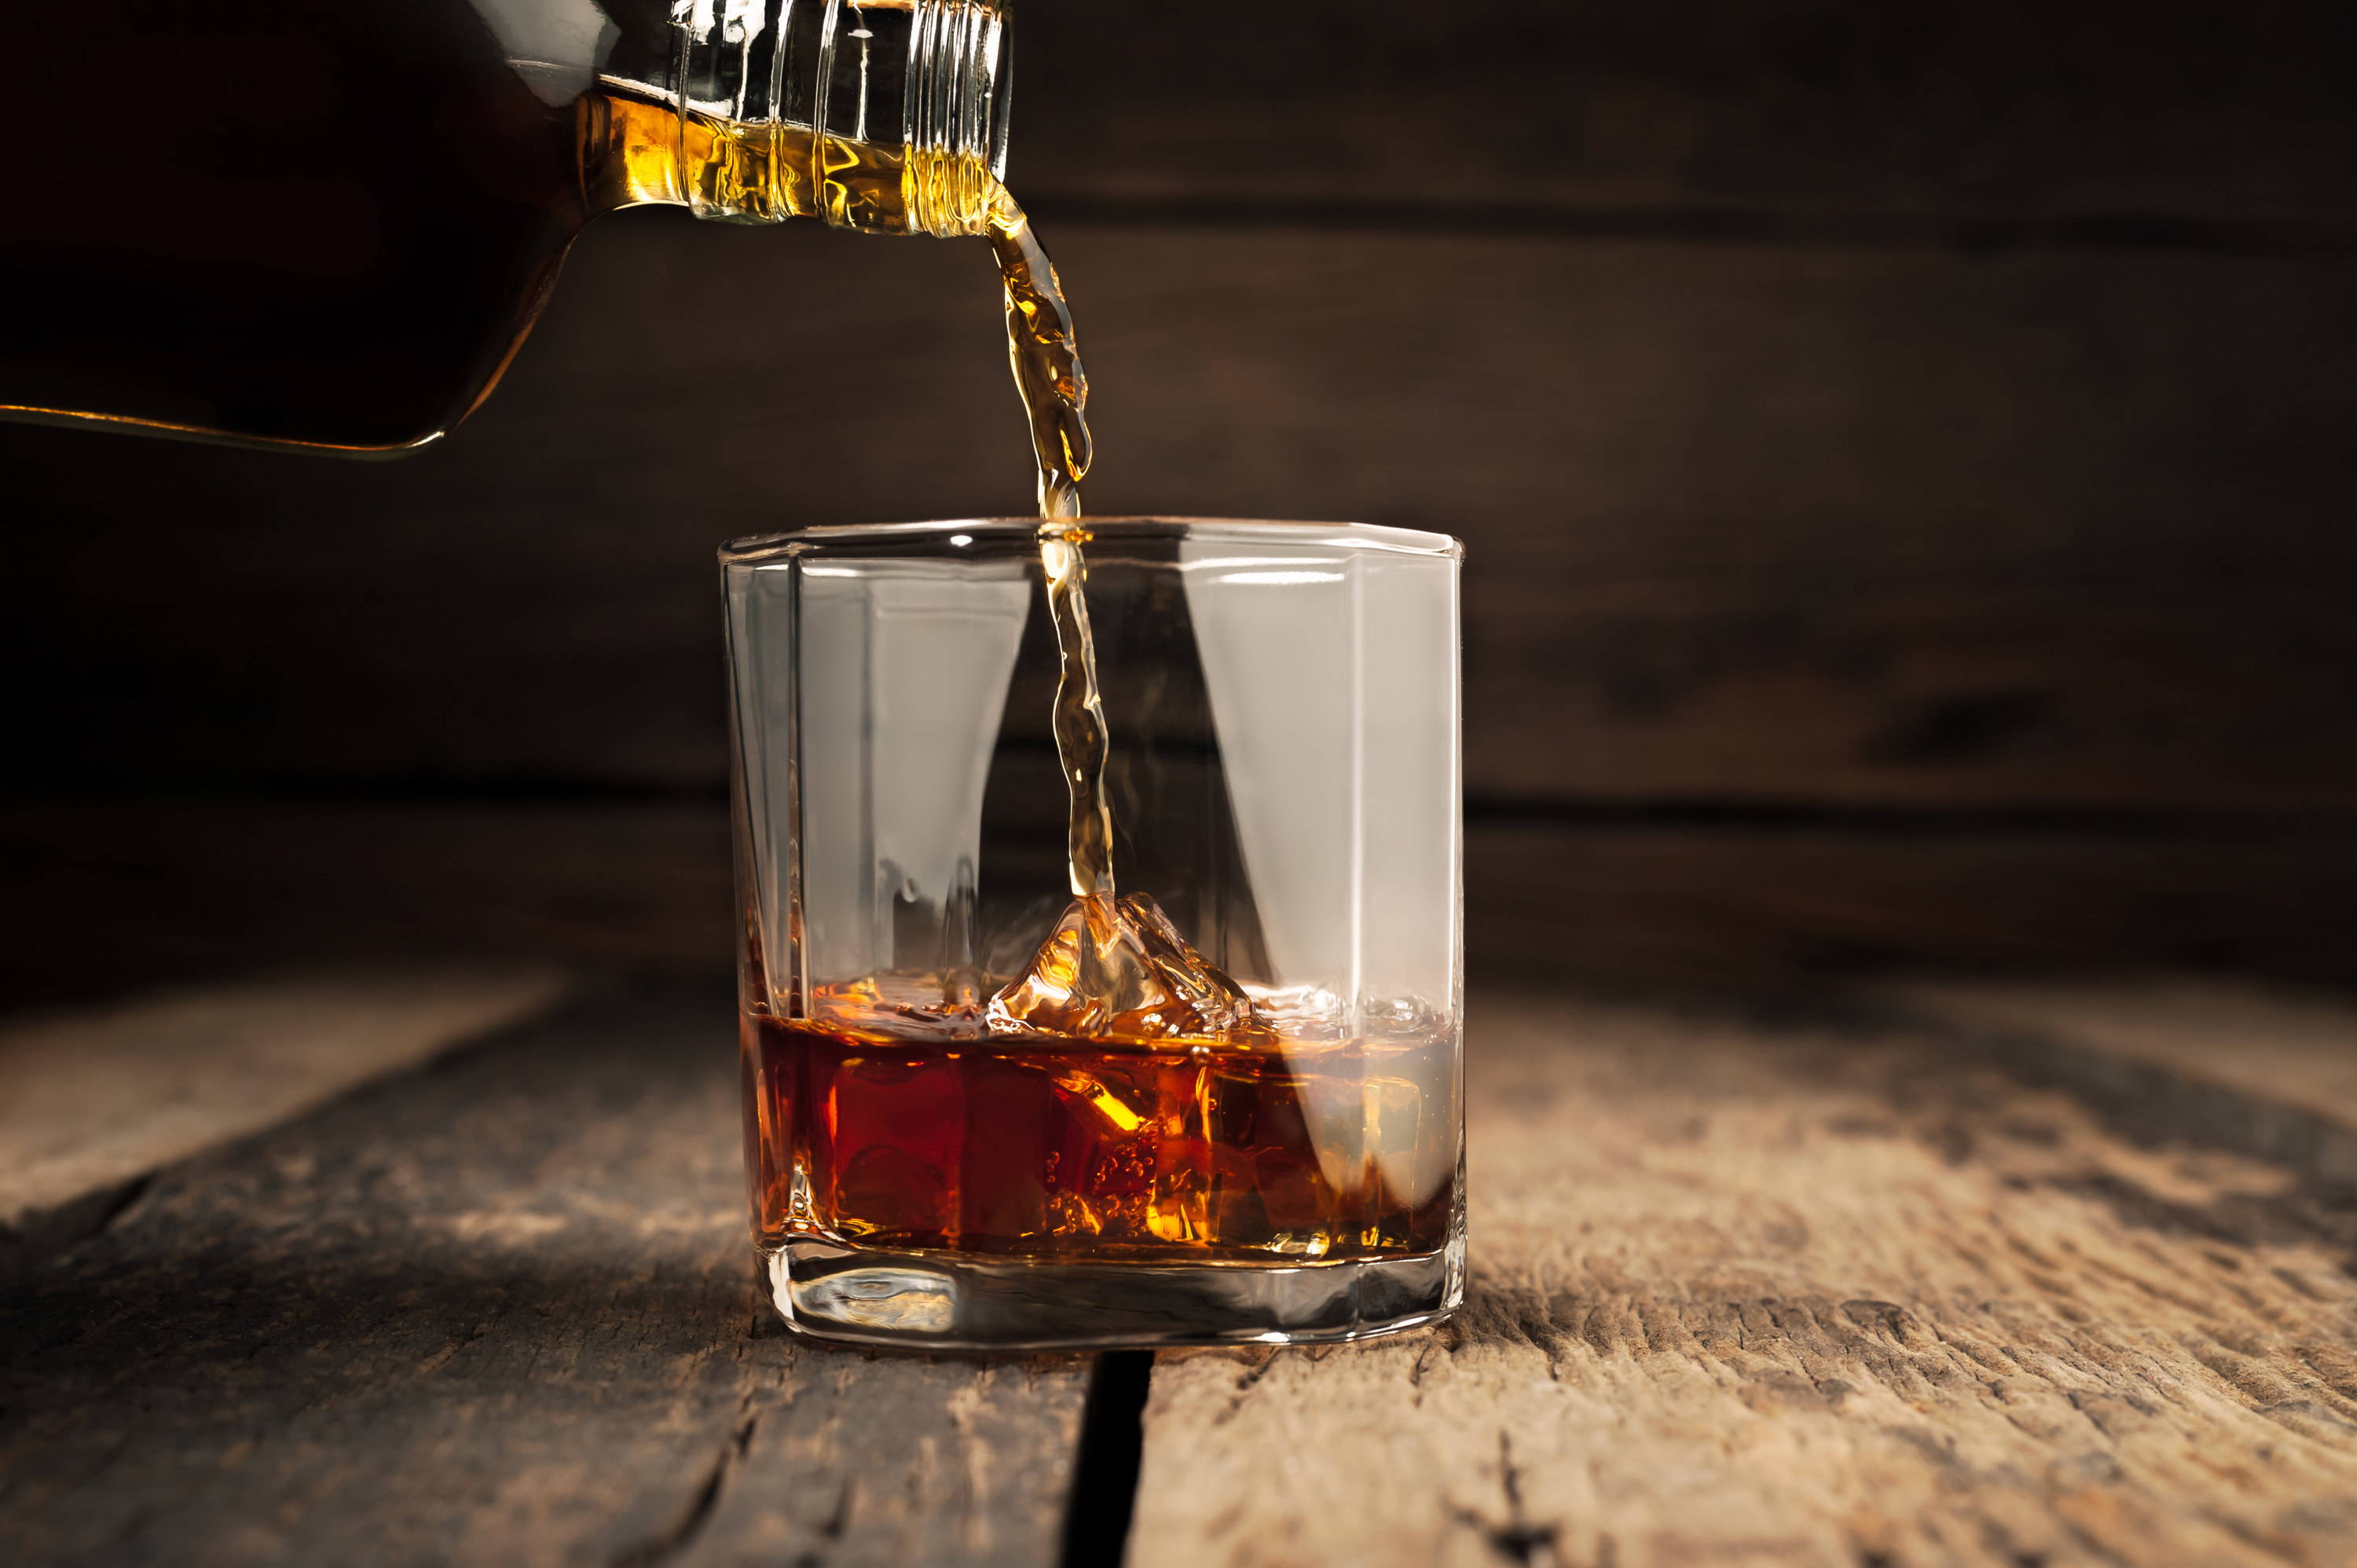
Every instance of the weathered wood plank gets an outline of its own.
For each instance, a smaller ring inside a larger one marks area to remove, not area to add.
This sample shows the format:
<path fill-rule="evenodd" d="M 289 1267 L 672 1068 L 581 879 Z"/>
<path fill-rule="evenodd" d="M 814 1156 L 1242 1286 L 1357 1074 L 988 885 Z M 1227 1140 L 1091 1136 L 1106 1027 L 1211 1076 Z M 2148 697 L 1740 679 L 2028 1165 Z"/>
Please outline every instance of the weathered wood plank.
<path fill-rule="evenodd" d="M 2061 1082 L 2142 1122 L 2152 1133 L 2222 1144 L 2346 1182 L 2357 1179 L 2357 1015 L 2341 996 L 2295 994 L 2250 985 L 2150 978 L 2126 983 L 1911 983 L 1889 988 L 1900 1004 L 1951 1023 L 2021 1069 Z"/>
<path fill-rule="evenodd" d="M 1255 198 L 1278 212 L 1320 202 L 1497 204 L 1940 213 L 2144 212 L 2357 218 L 2357 123 L 2349 113 L 2357 66 L 2343 13 L 2318 0 L 2255 6 L 2195 0 L 2133 6 L 2100 0 L 2046 5 L 1943 0 L 1896 9 L 1862 0 L 1514 0 L 1447 11 L 1405 0 L 1310 0 L 1275 8 L 1221 0 L 1150 12 L 1078 0 L 1027 0 L 1019 18 L 1015 177 L 1041 190 L 1138 199 Z"/>
<path fill-rule="evenodd" d="M 376 962 L 405 957 L 447 962 L 528 959 L 565 964 L 608 978 L 707 978 L 726 972 L 733 961 L 726 808 L 723 804 L 253 802 L 232 800 L 15 803 L 0 812 L 0 860 L 8 865 L 11 897 L 0 906 L 0 995 L 113 995 L 125 984 L 122 954 L 139 953 L 141 979 L 204 977 L 268 963 Z"/>
<path fill-rule="evenodd" d="M 1834 814 L 1813 824 L 1512 823 L 1477 825 L 1467 832 L 1469 949 L 1476 972 L 1497 976 L 1570 971 L 1596 979 L 1651 975 L 1692 983 L 1744 983 L 1811 971 L 1932 965 L 2083 970 L 2178 966 L 2250 971 L 2330 981 L 2352 975 L 2347 889 L 2357 880 L 2357 841 L 2341 832 L 2106 833 L 1967 821 L 1944 826 L 1882 818 L 1855 827 Z"/>
<path fill-rule="evenodd" d="M 2345 450 L 2310 418 L 2357 403 L 2357 381 L 2307 357 L 2319 340 L 2357 339 L 2357 271 L 2248 272 L 2196 263 L 2004 262 L 1445 239 L 1408 240 L 1077 235 L 1066 267 L 1083 307 L 1109 318 L 1092 346 L 1105 431 L 1093 505 L 1345 516 L 1442 529 L 1466 538 L 1466 781 L 1474 797 L 1797 799 L 1868 804 L 2342 810 L 2357 771 L 2345 687 L 2308 660 L 2351 634 L 2317 588 L 2357 570 L 2357 554 L 2321 510 L 2350 479 Z M 2247 449 L 2216 415 L 2226 405 L 2266 409 Z M 1427 291 L 1437 279 L 1473 280 L 1464 306 L 1436 309 Z M 2221 550 L 2253 567 L 2233 591 L 2217 575 Z"/>
<path fill-rule="evenodd" d="M 2342 813 L 2357 809 L 2357 635 L 2349 430 L 2357 410 L 2357 266 L 2309 262 L 2134 254 L 2012 256 L 1573 242 L 1462 235 L 1197 233 L 1076 226 L 1049 233 L 1079 309 L 1096 394 L 1098 509 L 1362 518 L 1466 536 L 1468 788 L 1476 799 L 1777 800 L 1897 807 Z M 726 761 L 710 548 L 726 534 L 816 522 L 1025 510 L 1030 479 L 996 328 L 996 283 L 977 248 L 628 219 L 591 231 L 509 384 L 448 446 L 394 466 L 313 463 L 27 429 L 0 431 L 16 509 L 18 596 L 0 626 L 0 686 L 17 730 L 0 780 L 15 788 L 720 787 Z M 678 300 L 728 300 L 726 332 L 683 332 Z M 1434 279 L 1459 280 L 1467 295 L 1436 308 Z"/>
<path fill-rule="evenodd" d="M 1798 972 L 1909 963 L 2227 967 L 2330 982 L 2357 976 L 2348 911 L 2357 905 L 2357 842 L 2332 832 L 2142 837 L 1964 827 L 1910 833 L 1607 822 L 1587 826 L 1476 822 L 1467 832 L 1469 951 L 1478 979 L 1572 972 L 1594 980 L 1749 984 Z M 148 978 L 200 976 L 264 962 L 352 962 L 399 953 L 448 961 L 492 956 L 559 961 L 605 975 L 703 977 L 725 972 L 734 955 L 725 807 L 710 805 L 116 802 L 18 804 L 0 813 L 0 858 L 11 865 L 11 899 L 0 908 L 0 996 L 102 994 L 122 983 L 118 954 L 138 952 Z"/>
<path fill-rule="evenodd" d="M 1905 1001 L 1972 1025 L 2071 1041 L 2244 1098 L 2291 1105 L 2357 1131 L 2357 1016 L 2344 998 L 2181 979 L 2156 978 L 2129 983 L 1912 983 L 1896 990 Z"/>
<path fill-rule="evenodd" d="M 607 997 L 421 1074 L 368 1089 L 294 1124 L 167 1173 L 102 1236 L 0 1292 L 0 1558 L 39 1563 L 687 1563 L 764 1561 L 1039 1563 L 1052 1556 L 1086 1376 L 1085 1361 L 929 1362 L 798 1348 L 757 1313 L 748 1280 L 729 1010 L 717 994 L 681 1002 Z"/>
<path fill-rule="evenodd" d="M 1471 1056 L 1473 1291 L 1463 1316 L 1437 1333 L 1317 1354 L 1199 1353 L 1159 1359 L 1149 1405 L 1132 1563 L 2346 1563 L 2357 1549 L 2357 1290 L 2346 1269 L 2357 1235 L 2338 1189 L 2281 1166 L 2199 1146 L 2130 1144 L 2064 1094 L 2022 1087 L 1937 1037 L 1524 1000 L 1476 1009 Z"/>
<path fill-rule="evenodd" d="M 21 1020 L 0 1026 L 0 1259 L 72 1238 L 76 1214 L 167 1165 L 291 1117 L 375 1077 L 414 1065 L 464 1040 L 510 1025 L 548 1007 L 565 988 L 560 973 L 542 971 L 316 976 L 204 987 L 104 1009 Z"/>

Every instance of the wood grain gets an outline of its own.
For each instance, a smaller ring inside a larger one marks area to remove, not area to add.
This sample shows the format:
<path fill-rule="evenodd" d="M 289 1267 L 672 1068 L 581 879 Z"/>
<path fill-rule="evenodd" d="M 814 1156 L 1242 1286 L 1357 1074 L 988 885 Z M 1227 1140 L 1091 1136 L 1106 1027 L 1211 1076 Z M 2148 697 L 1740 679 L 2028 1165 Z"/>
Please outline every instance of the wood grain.
<path fill-rule="evenodd" d="M 930 1361 L 796 1348 L 755 1311 L 738 1157 L 732 1021 L 726 997 L 604 997 L 425 1073 L 371 1088 L 285 1128 L 167 1173 L 98 1240 L 0 1289 L 0 1557 L 27 1563 L 1041 1563 L 1053 1555 L 1086 1376 L 1084 1361 Z"/>
<path fill-rule="evenodd" d="M 1909 992 L 1924 1025 L 1835 993 L 1780 1012 L 1485 993 L 1472 1015 L 1473 1292 L 1464 1315 L 1437 1333 L 1308 1352 L 1163 1355 L 1147 1403 L 1132 1563 L 2348 1563 L 2357 1534 L 2357 1221 L 2330 1163 L 2235 1153 L 2238 1101 L 2335 1106 L 2352 1015 L 2313 1001 L 2169 983 L 2154 992 Z M 0 1552 L 25 1563 L 1039 1563 L 1058 1550 L 1088 1375 L 1080 1358 L 988 1361 L 831 1352 L 785 1339 L 748 1287 L 725 998 L 610 994 L 164 1174 L 102 1232 L 63 1258 L 0 1281 Z M 2238 1077 L 2209 1079 L 2214 1109 L 2153 1142 L 2129 1106 L 2024 1082 L 2016 1039 L 2029 1030 L 2201 1083 L 2201 1037 L 2249 1055 Z"/>
<path fill-rule="evenodd" d="M 545 970 L 291 977 L 188 990 L 104 1009 L 18 1020 L 0 1028 L 0 1258 L 77 1237 L 74 1220 L 94 1202 L 103 1205 L 151 1173 L 207 1148 L 268 1127 L 376 1077 L 409 1068 L 471 1037 L 511 1025 L 548 1007 L 565 988 L 562 975 Z"/>
<path fill-rule="evenodd" d="M 1132 1563 L 2346 1563 L 2357 1540 L 2357 1293 L 2347 1270 L 2357 1235 L 2340 1189 L 2288 1167 L 2192 1145 L 2137 1146 L 2064 1094 L 2025 1088 L 1941 1036 L 1524 1000 L 1477 1009 L 1471 1029 L 1473 1291 L 1463 1316 L 1437 1333 L 1316 1354 L 1199 1353 L 1160 1359 L 1149 1403 Z"/>
<path fill-rule="evenodd" d="M 258 801 L 234 799 L 17 801 L 0 812 L 0 856 L 11 869 L 9 899 L 0 903 L 0 994 L 15 998 L 115 995 L 135 985 L 302 963 L 550 961 L 608 979 L 719 977 L 733 964 L 727 814 L 724 804 Z"/>
<path fill-rule="evenodd" d="M 1398 4 L 1144 13 L 1052 0 L 1025 14 L 1016 169 L 1074 295 L 1094 378 L 1099 510 L 1366 518 L 1467 537 L 1466 784 L 1492 829 L 1493 955 L 1645 972 L 1910 960 L 2241 964 L 2306 976 L 2348 973 L 2349 823 L 2357 819 L 2356 540 L 2357 273 L 2347 241 L 2357 148 L 2347 16 L 2322 3 L 1875 6 L 1843 0 L 1512 1 L 1459 15 Z M 12 568 L 0 618 L 1 790 L 19 994 L 89 990 L 112 931 L 178 974 L 276 953 L 489 951 L 676 973 L 712 961 L 726 753 L 711 547 L 727 536 L 813 523 L 1024 511 L 1031 483 L 979 246 L 736 230 L 640 213 L 593 227 L 505 387 L 453 440 L 406 463 L 344 465 L 5 428 Z M 58 824 L 58 797 L 113 801 L 127 847 Z M 334 836 L 379 807 L 420 813 L 366 848 Z M 1769 843 L 1725 812 L 1823 818 Z M 213 811 L 251 822 L 286 823 L 193 843 Z M 350 896 L 317 892 L 349 855 Z"/>
<path fill-rule="evenodd" d="M 1868 806 L 2332 813 L 2357 811 L 2357 634 L 2344 608 L 2357 575 L 2349 429 L 2357 411 L 2357 271 L 2335 263 L 2148 255 L 1972 256 L 1439 236 L 1282 235 L 1073 227 L 1050 233 L 1089 344 L 1099 443 L 1091 503 L 1101 510 L 1358 518 L 1465 536 L 1467 789 L 1478 800 L 1738 800 Z M 962 246 L 630 219 L 591 231 L 508 386 L 447 447 L 401 464 L 350 467 L 16 428 L 0 434 L 22 509 L 17 582 L 39 585 L 0 627 L 0 683 L 20 728 L 0 779 L 18 789 L 718 789 L 725 770 L 712 547 L 726 535 L 807 523 L 1023 510 L 1029 479 L 984 253 Z M 673 301 L 701 295 L 732 301 L 726 333 L 683 334 Z M 1460 279 L 1464 295 L 1435 309 L 1431 280 Z"/>
<path fill-rule="evenodd" d="M 1469 961 L 1478 980 L 1571 974 L 1593 983 L 1752 986 L 1813 973 L 1929 964 L 2086 971 L 2171 965 L 2345 983 L 2357 973 L 2348 911 L 2357 905 L 2357 848 L 2345 834 L 2301 830 L 2146 836 L 1954 824 L 1765 824 L 1629 821 L 1607 816 L 1590 823 L 1476 821 L 1466 834 Z M 734 961 L 726 808 L 714 803 L 258 801 L 17 801 L 0 812 L 0 859 L 12 868 L 9 900 L 0 903 L 0 997 L 102 997 L 124 987 L 126 953 L 145 983 L 202 978 L 273 963 L 542 961 L 605 977 L 717 977 Z"/>
<path fill-rule="evenodd" d="M 1451 11 L 1398 1 L 1318 0 L 1275 8 L 1219 0 L 1149 14 L 1079 0 L 1027 0 L 1019 23 L 1013 173 L 1021 188 L 1103 199 L 1258 200 L 1271 219 L 1315 217 L 1323 202 L 1434 209 L 1452 202 L 1645 212 L 1668 208 L 1942 216 L 2119 212 L 2351 220 L 2357 145 L 2347 109 L 2356 60 L 2343 13 L 2318 0 L 2254 5 L 2192 0 L 2132 6 L 2109 0 L 2046 5 L 1935 0 L 1898 9 L 1853 0 L 1516 0 Z"/>
<path fill-rule="evenodd" d="M 2150 1136 L 2197 1138 L 2283 1162 L 2344 1183 L 2357 1181 L 2357 1016 L 2344 996 L 2147 975 L 2132 982 L 1911 982 L 1889 988 L 1900 1005 L 1952 1025 L 2035 1079 L 2065 1084 L 2093 1102 L 2135 1120 Z"/>
<path fill-rule="evenodd" d="M 2150 976 L 2135 983 L 1913 983 L 1897 990 L 1901 999 L 1983 1029 L 2029 1031 L 2069 1041 L 2246 1098 L 2267 1098 L 2357 1130 L 2357 1017 L 2344 997 Z"/>
<path fill-rule="evenodd" d="M 1572 972 L 1594 980 L 1660 978 L 1706 985 L 1772 983 L 1776 976 L 1929 966 L 1977 971 L 2114 972 L 2174 966 L 2346 983 L 2352 973 L 2348 889 L 2357 879 L 2357 843 L 2328 826 L 2321 831 L 2105 832 L 2101 822 L 2055 826 L 1994 821 L 1912 822 L 1901 817 L 1752 823 L 1611 819 L 1585 823 L 1506 822 L 1475 825 L 1466 835 L 1469 954 L 1474 972 L 1499 978 Z"/>

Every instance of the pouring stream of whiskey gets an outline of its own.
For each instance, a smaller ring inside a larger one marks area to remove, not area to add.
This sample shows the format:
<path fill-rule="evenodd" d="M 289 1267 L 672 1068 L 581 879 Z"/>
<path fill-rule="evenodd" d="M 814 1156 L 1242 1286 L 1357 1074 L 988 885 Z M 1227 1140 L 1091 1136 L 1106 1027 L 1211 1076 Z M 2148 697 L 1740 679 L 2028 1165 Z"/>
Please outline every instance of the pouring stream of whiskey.
<path fill-rule="evenodd" d="M 1091 438 L 1085 417 L 1087 381 L 1078 356 L 1071 316 L 1056 272 L 1020 208 L 1002 186 L 995 194 L 990 210 L 989 235 L 1004 284 L 1011 367 L 1029 418 L 1039 472 L 1039 505 L 1043 520 L 1080 516 L 1079 485 L 1092 462 Z"/>
<path fill-rule="evenodd" d="M 1060 279 L 1020 209 L 1002 187 L 994 194 L 989 231 L 1005 288 L 1011 366 L 1028 413 L 1039 472 L 1039 551 L 1060 661 L 1052 726 L 1069 799 L 1068 869 L 1072 902 L 1023 973 L 994 995 L 985 1010 L 993 1028 L 1138 1040 L 1228 1038 L 1254 1021 L 1253 1004 L 1234 982 L 1204 961 L 1143 892 L 1118 897 L 1113 865 L 1113 822 L 1103 782 L 1110 750 L 1086 597 L 1087 563 L 1079 486 L 1092 456 L 1085 413 L 1087 387 Z"/>
<path fill-rule="evenodd" d="M 993 199 L 989 233 L 1003 281 L 1011 368 L 1027 409 L 1039 470 L 1039 549 L 1061 662 L 1052 726 L 1070 800 L 1068 857 L 1071 889 L 1076 899 L 1114 897 L 1111 812 L 1103 795 L 1103 773 L 1109 747 L 1085 594 L 1086 571 L 1079 486 L 1089 467 L 1092 448 L 1085 414 L 1088 383 L 1078 356 L 1072 319 L 1056 272 L 1021 209 L 1002 186 Z"/>
<path fill-rule="evenodd" d="M 1039 547 L 1061 661 L 1051 725 L 1069 792 L 1068 860 L 1071 888 L 1075 898 L 1113 897 L 1116 891 L 1112 861 L 1112 820 L 1103 784 L 1110 742 L 1100 694 L 1085 589 L 1086 564 L 1081 545 L 1087 535 L 1074 525 L 1053 534 L 1043 532 Z"/>

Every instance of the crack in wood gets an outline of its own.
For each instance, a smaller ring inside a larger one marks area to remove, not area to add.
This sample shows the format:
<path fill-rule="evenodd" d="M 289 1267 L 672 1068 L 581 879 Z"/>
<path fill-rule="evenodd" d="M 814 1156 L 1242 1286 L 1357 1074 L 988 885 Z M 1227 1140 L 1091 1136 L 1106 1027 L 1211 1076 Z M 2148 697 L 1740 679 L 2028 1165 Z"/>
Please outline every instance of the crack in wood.
<path fill-rule="evenodd" d="M 728 1440 L 723 1444 L 703 1482 L 675 1523 L 661 1535 L 615 1557 L 611 1568 L 654 1568 L 680 1555 L 700 1534 L 711 1518 L 732 1473 L 742 1461 L 760 1421 L 759 1412 L 747 1415 Z M 839 1521 L 826 1532 L 831 1539 L 842 1533 Z M 846 1510 L 849 1480 L 845 1480 L 846 1504 L 838 1506 L 838 1518 Z"/>
<path fill-rule="evenodd" d="M 1506 1506 L 1506 1521 L 1495 1522 L 1475 1509 L 1458 1505 L 1451 1508 L 1451 1518 L 1460 1526 L 1478 1534 L 1491 1552 L 1506 1562 L 1543 1568 L 1557 1568 L 1559 1525 L 1535 1523 L 1529 1518 L 1522 1495 L 1520 1472 L 1513 1460 L 1511 1434 L 1501 1429 L 1498 1434 L 1498 1487 Z M 1598 1562 L 1610 1562 L 1613 1556 L 1609 1536 L 1599 1546 Z"/>
<path fill-rule="evenodd" d="M 1083 1412 L 1060 1561 L 1060 1568 L 1120 1568 L 1125 1560 L 1140 1480 L 1144 1412 L 1149 1397 L 1156 1359 L 1152 1351 L 1111 1351 L 1097 1356 Z M 1268 1364 L 1265 1361 L 1246 1378 L 1254 1381 Z"/>
<path fill-rule="evenodd" d="M 1499 1433 L 1501 1489 L 1509 1507 L 1509 1523 L 1487 1531 L 1491 1548 L 1512 1561 L 1537 1568 L 1552 1568 L 1556 1560 L 1555 1543 L 1560 1527 L 1554 1524 L 1536 1525 L 1529 1518 L 1523 1497 L 1520 1473 L 1513 1461 L 1511 1434 L 1502 1428 Z"/>
<path fill-rule="evenodd" d="M 1214 1420 L 1214 1425 L 1224 1424 L 1241 1410 L 1248 1394 L 1269 1372 L 1275 1362 L 1275 1352 L 1262 1349 L 1256 1353 L 1259 1359 L 1248 1367 L 1235 1380 L 1232 1395 L 1226 1406 Z"/>
<path fill-rule="evenodd" d="M 1220 1351 L 1172 1360 L 1150 1412 L 1136 1568 L 1221 1560 L 1237 1568 L 1275 1568 L 1308 1530 L 1330 1556 L 1383 1565 L 1448 1560 L 1598 1563 L 1611 1552 L 1642 1561 L 2097 1563 L 2340 1561 L 2357 1524 L 2357 1287 L 2341 1269 L 2357 1221 L 2327 1176 L 2216 1146 L 2126 1139 L 2103 1110 L 1910 1028 L 1753 1021 L 1551 1003 L 1544 1012 L 1485 1014 L 1472 1060 L 1473 1270 L 1467 1306 L 1442 1334 L 1340 1348 L 1324 1359 L 1281 1356 L 1241 1408 L 1234 1384 L 1259 1362 Z M 1309 1425 L 1321 1409 L 1349 1411 L 1340 1425 Z M 1708 1137 L 1682 1136 L 1705 1112 Z M 1225 1520 L 1215 1544 L 1199 1521 Z"/>
<path fill-rule="evenodd" d="M 1017 1384 L 966 1359 L 868 1358 L 749 1332 L 732 1011 L 715 996 L 611 996 L 172 1169 L 108 1230 L 0 1289 L 0 1561 L 577 1562 L 651 1568 L 792 1559 L 1039 1562 L 1056 1553 L 1086 1378 L 1073 1360 L 1042 1361 Z M 970 1498 L 959 1487 L 986 1448 L 996 1485 Z"/>

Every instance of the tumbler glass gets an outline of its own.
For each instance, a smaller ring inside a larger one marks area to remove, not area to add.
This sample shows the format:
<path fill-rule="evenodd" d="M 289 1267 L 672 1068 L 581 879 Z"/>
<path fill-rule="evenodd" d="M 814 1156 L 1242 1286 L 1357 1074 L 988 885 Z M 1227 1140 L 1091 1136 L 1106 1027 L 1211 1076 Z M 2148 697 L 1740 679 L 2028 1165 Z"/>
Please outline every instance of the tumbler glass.
<path fill-rule="evenodd" d="M 777 1310 L 795 1330 L 827 1339 L 972 1349 L 1347 1340 L 1433 1321 L 1460 1302 L 1464 1274 L 1458 542 L 1441 535 L 1359 525 L 1089 518 L 822 528 L 733 542 L 722 552 L 730 669 L 746 1158 L 759 1272 Z M 1112 862 L 1100 885 L 1076 872 L 1074 775 L 1100 765 Z M 1093 764 L 1057 700 L 1079 676 L 1074 624 L 1092 647 L 1103 749 Z M 1052 602 L 1042 542 L 1085 585 L 1077 624 Z"/>

